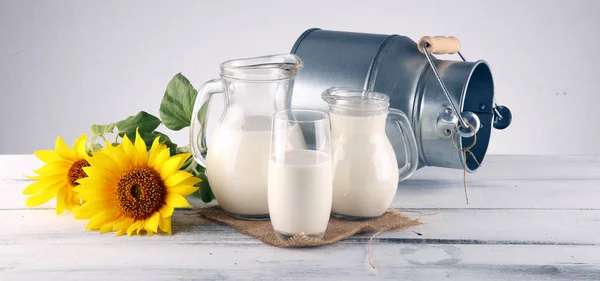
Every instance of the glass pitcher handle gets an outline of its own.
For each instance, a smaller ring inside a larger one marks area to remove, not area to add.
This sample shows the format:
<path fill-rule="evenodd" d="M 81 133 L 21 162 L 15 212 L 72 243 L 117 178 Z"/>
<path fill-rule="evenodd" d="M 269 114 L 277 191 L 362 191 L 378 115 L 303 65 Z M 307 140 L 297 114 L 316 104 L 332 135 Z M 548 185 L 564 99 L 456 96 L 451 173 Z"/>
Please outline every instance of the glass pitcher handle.
<path fill-rule="evenodd" d="M 406 156 L 405 162 L 405 166 L 399 168 L 399 182 L 400 182 L 411 176 L 416 170 L 418 166 L 418 162 L 419 156 L 415 136 L 411 127 L 408 119 L 404 112 L 393 108 L 389 108 L 389 116 L 395 121 L 402 136 L 405 151 L 404 155 Z"/>
<path fill-rule="evenodd" d="M 192 113 L 190 128 L 190 145 L 193 156 L 198 163 L 203 167 L 206 167 L 206 161 L 205 157 L 207 152 L 206 137 L 206 128 L 209 106 L 212 95 L 216 93 L 223 93 L 224 91 L 221 79 L 215 79 L 208 81 L 200 87 L 198 92 Z"/>

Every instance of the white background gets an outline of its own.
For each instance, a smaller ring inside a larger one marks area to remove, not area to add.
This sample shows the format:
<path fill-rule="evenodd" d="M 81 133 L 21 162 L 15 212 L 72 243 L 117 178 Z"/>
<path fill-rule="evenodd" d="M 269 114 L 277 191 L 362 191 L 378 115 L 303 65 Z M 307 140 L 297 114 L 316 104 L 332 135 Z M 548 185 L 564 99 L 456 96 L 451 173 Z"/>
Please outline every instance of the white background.
<path fill-rule="evenodd" d="M 512 126 L 505 131 L 493 131 L 489 154 L 596 154 L 600 152 L 598 112 L 600 107 L 600 51 L 600 1 L 398 1 L 138 1 L 30 1 L 0 0 L 0 154 L 31 153 L 35 150 L 53 148 L 55 137 L 61 135 L 71 144 L 80 133 L 88 133 L 90 124 L 114 122 L 143 110 L 158 115 L 158 108 L 167 83 L 175 73 L 183 72 L 197 88 L 205 81 L 218 76 L 218 63 L 228 59 L 288 52 L 298 36 L 305 30 L 312 27 L 334 30 L 407 35 L 415 40 L 424 35 L 453 35 L 462 39 L 462 51 L 468 59 L 485 59 L 492 66 L 497 102 L 510 106 L 514 117 Z M 187 130 L 171 134 L 178 144 L 187 144 Z M 219 115 L 220 103 L 214 103 L 211 118 Z"/>

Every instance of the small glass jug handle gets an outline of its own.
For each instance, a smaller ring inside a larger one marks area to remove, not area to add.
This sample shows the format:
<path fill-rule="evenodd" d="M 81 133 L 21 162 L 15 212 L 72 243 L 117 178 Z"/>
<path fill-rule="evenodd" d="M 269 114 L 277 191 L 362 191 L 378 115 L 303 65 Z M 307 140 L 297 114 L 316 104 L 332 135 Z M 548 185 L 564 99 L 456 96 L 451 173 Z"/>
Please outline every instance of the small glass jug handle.
<path fill-rule="evenodd" d="M 206 167 L 206 161 L 205 157 L 207 152 L 206 137 L 206 127 L 208 115 L 208 111 L 211 98 L 213 94 L 224 92 L 223 84 L 221 79 L 215 79 L 208 81 L 200 87 L 196 99 L 192 113 L 190 128 L 190 146 L 194 158 L 202 167 Z"/>
<path fill-rule="evenodd" d="M 404 112 L 393 108 L 389 108 L 389 117 L 393 119 L 396 123 L 402 137 L 404 144 L 405 153 L 403 154 L 406 156 L 405 160 L 405 164 L 403 167 L 399 167 L 399 182 L 400 182 L 411 176 L 416 170 L 418 166 L 418 160 L 419 158 L 416 140 L 408 119 Z"/>

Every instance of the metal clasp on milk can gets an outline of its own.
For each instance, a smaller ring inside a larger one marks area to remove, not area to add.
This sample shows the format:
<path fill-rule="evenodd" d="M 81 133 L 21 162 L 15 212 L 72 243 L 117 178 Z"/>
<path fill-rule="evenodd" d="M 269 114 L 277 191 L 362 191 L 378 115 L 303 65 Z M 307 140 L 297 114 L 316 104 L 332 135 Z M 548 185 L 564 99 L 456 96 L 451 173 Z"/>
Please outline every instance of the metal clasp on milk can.
<path fill-rule="evenodd" d="M 466 60 L 460 51 L 460 42 L 458 38 L 450 36 L 447 37 L 439 36 L 432 37 L 428 36 L 424 36 L 419 41 L 418 45 L 419 51 L 425 55 L 431 68 L 450 104 L 450 108 L 447 108 L 438 118 L 438 135 L 441 137 L 450 137 L 451 129 L 447 127 L 457 124 L 456 130 L 461 137 L 469 137 L 474 136 L 480 127 L 480 121 L 477 115 L 470 111 L 460 112 L 452 99 L 450 94 L 439 74 L 431 56 L 430 52 L 434 54 L 452 54 L 457 53 L 464 63 Z M 504 106 L 498 106 L 494 99 L 494 105 L 493 109 L 494 119 L 494 128 L 502 130 L 508 127 L 512 120 L 512 115 L 509 109 Z M 458 117 L 460 113 L 461 118 Z"/>

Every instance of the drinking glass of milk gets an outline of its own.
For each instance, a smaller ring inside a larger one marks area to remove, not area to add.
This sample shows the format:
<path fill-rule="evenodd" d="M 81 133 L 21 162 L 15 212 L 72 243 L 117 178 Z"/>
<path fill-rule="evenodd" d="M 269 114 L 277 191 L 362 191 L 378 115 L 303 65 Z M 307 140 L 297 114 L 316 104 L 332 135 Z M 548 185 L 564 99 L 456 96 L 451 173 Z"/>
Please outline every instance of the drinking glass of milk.
<path fill-rule="evenodd" d="M 322 97 L 329 105 L 329 114 L 331 121 L 332 137 L 333 197 L 332 214 L 338 218 L 352 220 L 371 219 L 381 216 L 389 207 L 396 194 L 398 183 L 411 175 L 416 169 L 418 165 L 418 155 L 415 137 L 407 117 L 402 111 L 389 108 L 389 97 L 385 94 L 369 91 L 338 88 L 331 88 L 322 93 Z M 403 143 L 403 151 L 395 152 L 386 134 L 386 124 L 389 120 L 399 132 L 399 137 Z M 404 167 L 399 167 L 396 155 L 404 155 Z"/>
<path fill-rule="evenodd" d="M 303 66 L 302 59 L 292 54 L 276 55 L 226 61 L 220 65 L 220 78 L 206 82 L 199 90 L 193 111 L 190 131 L 191 145 L 193 156 L 200 165 L 205 167 L 208 181 L 219 204 L 225 212 L 234 217 L 244 219 L 268 219 L 267 184 L 272 116 L 277 111 L 289 109 L 294 78 Z M 208 105 L 212 96 L 217 93 L 223 93 L 225 108 L 207 147 L 205 137 Z"/>
<path fill-rule="evenodd" d="M 328 116 L 325 112 L 310 110 L 283 110 L 274 114 L 272 123 L 268 180 L 268 204 L 271 221 L 277 237 L 284 242 L 296 234 L 304 234 L 310 237 L 322 238 L 326 230 L 331 212 L 332 202 L 332 175 L 331 156 L 330 123 Z"/>

